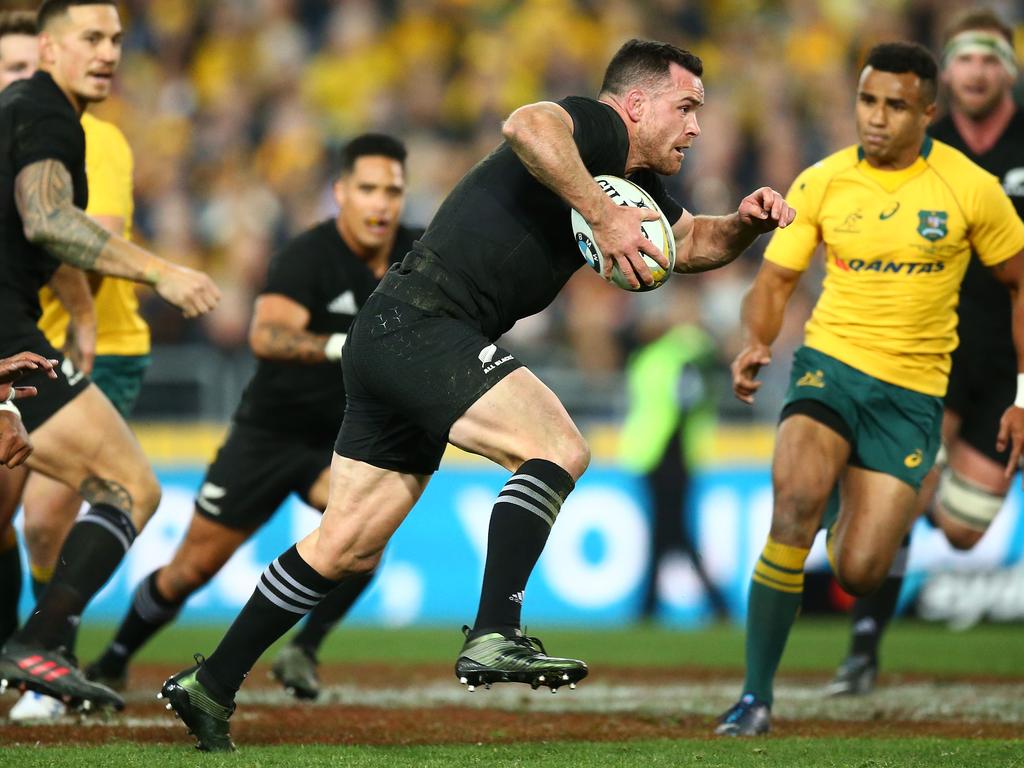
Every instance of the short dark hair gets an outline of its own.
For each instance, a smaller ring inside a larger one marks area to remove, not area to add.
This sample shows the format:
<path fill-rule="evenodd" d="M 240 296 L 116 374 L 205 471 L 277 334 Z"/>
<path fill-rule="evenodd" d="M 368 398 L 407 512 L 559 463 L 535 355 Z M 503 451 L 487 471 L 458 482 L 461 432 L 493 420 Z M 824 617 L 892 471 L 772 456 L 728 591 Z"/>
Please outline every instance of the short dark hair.
<path fill-rule="evenodd" d="M 366 156 L 384 156 L 398 161 L 404 168 L 407 152 L 405 145 L 398 139 L 386 134 L 376 133 L 368 133 L 357 136 L 349 141 L 341 151 L 338 176 L 343 176 L 351 173 L 358 158 Z"/>
<path fill-rule="evenodd" d="M 865 67 L 871 66 L 875 70 L 897 74 L 914 73 L 921 81 L 921 96 L 926 105 L 934 102 L 937 94 L 937 84 L 938 68 L 935 58 L 928 49 L 918 43 L 906 42 L 891 42 L 877 45 L 871 49 L 865 62 Z"/>
<path fill-rule="evenodd" d="M 993 10 L 986 8 L 977 8 L 962 11 L 954 16 L 945 27 L 943 39 L 943 46 L 947 45 L 951 39 L 960 33 L 966 31 L 981 30 L 997 32 L 1012 46 L 1014 45 L 1014 34 L 1012 28 L 1001 19 Z"/>
<path fill-rule="evenodd" d="M 38 31 L 43 32 L 54 19 L 67 13 L 68 9 L 73 6 L 94 5 L 108 5 L 117 6 L 116 0 L 43 0 L 36 14 L 36 23 Z"/>
<path fill-rule="evenodd" d="M 37 33 L 36 20 L 36 14 L 30 11 L 19 11 L 15 10 L 0 13 L 0 38 L 10 35 L 20 35 L 35 36 Z"/>
<path fill-rule="evenodd" d="M 626 42 L 615 54 L 606 69 L 600 92 L 622 95 L 630 88 L 638 85 L 652 87 L 667 74 L 670 64 L 674 62 L 698 77 L 703 74 L 703 63 L 698 56 L 668 43 L 634 38 Z"/>

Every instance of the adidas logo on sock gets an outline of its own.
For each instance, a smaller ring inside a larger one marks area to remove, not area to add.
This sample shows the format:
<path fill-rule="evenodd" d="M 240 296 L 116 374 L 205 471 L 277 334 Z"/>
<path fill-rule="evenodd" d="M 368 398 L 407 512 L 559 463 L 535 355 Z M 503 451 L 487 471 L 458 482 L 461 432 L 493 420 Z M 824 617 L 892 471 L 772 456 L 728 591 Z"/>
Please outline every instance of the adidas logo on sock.
<path fill-rule="evenodd" d="M 509 596 L 509 600 L 522 606 L 524 599 L 524 591 L 519 591 Z"/>

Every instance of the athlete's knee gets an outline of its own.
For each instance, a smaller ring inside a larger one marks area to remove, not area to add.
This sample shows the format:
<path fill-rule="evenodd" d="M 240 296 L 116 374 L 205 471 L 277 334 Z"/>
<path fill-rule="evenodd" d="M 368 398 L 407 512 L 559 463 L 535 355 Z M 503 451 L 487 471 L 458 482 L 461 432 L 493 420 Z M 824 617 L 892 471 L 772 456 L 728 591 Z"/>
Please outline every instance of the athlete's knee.
<path fill-rule="evenodd" d="M 148 464 L 144 464 L 133 471 L 125 472 L 118 478 L 90 475 L 83 481 L 78 490 L 84 500 L 91 505 L 104 504 L 112 506 L 128 514 L 137 530 L 141 530 L 151 517 L 159 505 L 162 493 L 157 478 Z"/>
<path fill-rule="evenodd" d="M 771 534 L 775 540 L 792 546 L 810 547 L 817 532 L 824 506 L 828 499 L 811 490 L 790 486 L 781 486 L 777 485 L 774 494 Z"/>
<path fill-rule="evenodd" d="M 169 600 L 182 601 L 209 582 L 219 571 L 224 563 L 218 559 L 200 556 L 176 557 L 159 572 L 157 579 L 157 587 L 163 597 Z"/>
<path fill-rule="evenodd" d="M 566 441 L 561 450 L 559 458 L 555 463 L 562 467 L 576 482 L 581 477 L 589 465 L 591 458 L 591 450 L 586 440 L 578 432 L 574 437 Z"/>
<path fill-rule="evenodd" d="M 960 550 L 970 549 L 977 544 L 1001 509 L 1005 499 L 1004 494 L 990 492 L 980 487 L 948 466 L 942 473 L 937 494 L 937 520 L 951 546 Z"/>
<path fill-rule="evenodd" d="M 858 597 L 870 594 L 880 587 L 889 571 L 891 564 L 881 557 L 874 553 L 862 551 L 854 552 L 848 548 L 835 551 L 833 565 L 835 577 L 843 589 L 850 594 Z"/>
<path fill-rule="evenodd" d="M 53 565 L 50 553 L 56 553 L 67 531 L 62 528 L 59 532 L 51 520 L 39 519 L 30 514 L 26 514 L 24 524 L 24 532 L 25 544 L 33 564 L 40 565 Z"/>

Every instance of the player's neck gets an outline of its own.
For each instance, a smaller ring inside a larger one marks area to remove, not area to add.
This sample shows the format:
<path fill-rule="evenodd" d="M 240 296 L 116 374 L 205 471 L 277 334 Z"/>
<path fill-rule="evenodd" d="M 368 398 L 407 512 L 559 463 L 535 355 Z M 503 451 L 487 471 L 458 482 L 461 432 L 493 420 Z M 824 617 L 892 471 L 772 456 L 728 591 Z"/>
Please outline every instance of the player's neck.
<path fill-rule="evenodd" d="M 67 85 L 61 82 L 55 74 L 44 66 L 40 65 L 40 69 L 47 73 L 68 100 L 76 113 L 79 117 L 84 113 L 87 103 L 83 100 L 79 99 Z"/>
<path fill-rule="evenodd" d="M 995 109 L 983 117 L 974 119 L 954 108 L 951 113 L 956 130 L 963 139 L 968 148 L 976 155 L 980 155 L 990 150 L 998 141 L 1012 119 L 1016 110 L 1016 106 L 1010 93 L 1006 93 Z"/>
<path fill-rule="evenodd" d="M 338 219 L 335 224 L 341 238 L 354 255 L 366 264 L 369 269 L 380 277 L 387 268 L 390 254 L 392 250 L 397 232 L 393 233 L 381 246 L 375 248 L 366 246 L 358 242 L 346 228 L 342 220 Z"/>

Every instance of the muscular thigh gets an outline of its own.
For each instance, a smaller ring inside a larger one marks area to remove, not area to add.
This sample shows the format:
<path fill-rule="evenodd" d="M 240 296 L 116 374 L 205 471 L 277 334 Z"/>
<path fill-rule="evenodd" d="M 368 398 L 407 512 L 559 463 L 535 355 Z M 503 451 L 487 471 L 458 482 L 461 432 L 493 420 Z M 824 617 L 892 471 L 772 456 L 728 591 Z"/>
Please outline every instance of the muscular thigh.
<path fill-rule="evenodd" d="M 906 482 L 886 473 L 851 467 L 844 476 L 841 487 L 841 508 L 834 532 L 832 546 L 840 572 L 847 568 L 862 575 L 874 573 L 874 581 L 885 576 L 915 516 L 917 489 Z"/>
<path fill-rule="evenodd" d="M 850 455 L 850 443 L 828 422 L 828 413 L 822 410 L 806 409 L 803 411 L 790 411 L 779 425 L 772 463 L 773 502 L 772 537 L 777 541 L 795 546 L 809 546 L 816 533 L 833 488 L 844 470 Z"/>
<path fill-rule="evenodd" d="M 331 465 L 330 498 L 319 527 L 298 544 L 299 552 L 312 567 L 328 578 L 337 579 L 348 573 L 369 571 L 375 567 L 387 542 L 420 497 L 431 476 L 392 471 L 335 454 Z"/>
<path fill-rule="evenodd" d="M 31 433 L 34 451 L 28 462 L 29 467 L 78 490 L 84 496 L 89 497 L 89 488 L 83 488 L 83 481 L 100 478 L 105 482 L 110 481 L 113 495 L 118 495 L 117 486 L 130 496 L 131 489 L 144 487 L 152 480 L 152 472 L 137 440 L 127 425 L 108 400 L 95 385 L 90 384 L 84 391 L 65 405 Z M 118 498 L 110 498 L 111 502 L 125 509 L 132 508 L 131 498 L 125 506 Z"/>
<path fill-rule="evenodd" d="M 236 423 L 208 469 L 196 499 L 197 514 L 225 527 L 245 531 L 255 530 L 270 518 L 292 492 L 305 496 L 329 461 L 331 454 L 329 444 L 311 445 L 300 437 Z"/>
<path fill-rule="evenodd" d="M 558 398 L 529 369 L 522 367 L 511 373 L 482 395 L 455 423 L 450 430 L 449 439 L 456 446 L 491 459 L 513 471 L 528 458 L 543 458 L 563 466 L 577 479 L 583 468 L 565 466 L 567 445 L 583 445 L 583 438 Z"/>

